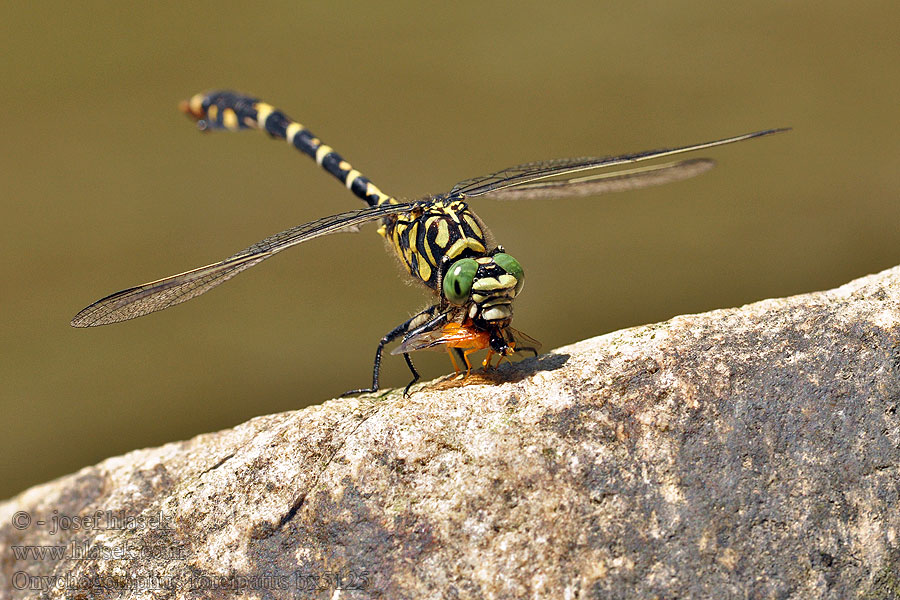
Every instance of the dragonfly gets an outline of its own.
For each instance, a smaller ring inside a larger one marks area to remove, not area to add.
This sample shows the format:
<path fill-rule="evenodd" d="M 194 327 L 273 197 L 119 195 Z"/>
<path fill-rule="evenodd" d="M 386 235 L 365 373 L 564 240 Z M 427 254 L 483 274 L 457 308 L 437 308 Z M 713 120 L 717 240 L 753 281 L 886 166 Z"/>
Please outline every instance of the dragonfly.
<path fill-rule="evenodd" d="M 488 370 L 495 355 L 499 362 L 521 351 L 537 355 L 540 343 L 511 326 L 514 301 L 524 287 L 524 270 L 520 263 L 492 240 L 481 219 L 469 208 L 468 201 L 474 198 L 513 200 L 591 196 L 664 184 L 693 177 L 710 170 L 715 163 L 709 158 L 693 158 L 646 166 L 637 163 L 780 133 L 789 128 L 769 129 L 701 143 L 613 156 L 568 158 L 527 163 L 456 183 L 448 192 L 405 202 L 386 194 L 304 126 L 268 103 L 237 92 L 225 90 L 197 94 L 180 104 L 181 110 L 195 121 L 201 131 L 258 129 L 306 154 L 365 203 L 367 207 L 327 216 L 274 234 L 218 262 L 116 292 L 85 307 L 70 321 L 73 327 L 93 327 L 132 319 L 179 304 L 206 292 L 285 249 L 331 234 L 356 230 L 363 224 L 378 221 L 378 233 L 385 238 L 410 277 L 424 286 L 434 298 L 433 303 L 387 332 L 377 344 L 370 386 L 348 391 L 344 395 L 378 391 L 384 347 L 399 339 L 391 354 L 402 354 L 412 376 L 404 394 L 421 378 L 409 353 L 429 349 L 446 349 L 458 375 L 462 370 L 457 360 L 465 364 L 467 376 L 472 368 L 469 356 L 478 350 L 488 350 L 482 366 Z"/>

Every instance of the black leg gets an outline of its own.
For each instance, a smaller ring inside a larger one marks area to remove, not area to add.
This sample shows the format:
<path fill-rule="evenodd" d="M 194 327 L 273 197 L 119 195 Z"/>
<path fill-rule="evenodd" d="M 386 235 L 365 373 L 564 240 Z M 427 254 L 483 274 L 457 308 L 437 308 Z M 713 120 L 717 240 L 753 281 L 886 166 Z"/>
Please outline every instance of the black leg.
<path fill-rule="evenodd" d="M 439 310 L 439 305 L 434 305 L 424 310 L 414 317 L 410 321 L 426 316 L 432 317 L 419 325 L 406 331 L 404 338 L 405 339 L 415 336 L 423 332 L 431 330 L 447 319 L 448 315 L 445 313 L 440 313 L 435 316 L 432 315 Z M 403 354 L 409 368 L 413 375 L 413 379 L 409 382 L 404 390 L 404 396 L 407 396 L 412 385 L 418 381 L 420 377 L 408 353 Z"/>
<path fill-rule="evenodd" d="M 369 388 L 363 388 L 347 391 L 341 395 L 346 396 L 361 393 L 370 393 L 379 390 L 379 380 L 381 364 L 384 347 L 401 335 L 417 331 L 421 326 L 415 328 L 410 331 L 410 326 L 416 321 L 433 314 L 437 308 L 437 304 L 422 311 L 396 327 L 389 332 L 380 340 L 376 351 L 373 368 L 373 375 L 372 386 Z M 413 377 L 412 381 L 406 386 L 404 394 L 407 395 L 410 387 L 420 378 L 419 374 L 415 368 L 408 353 L 404 353 L 404 357 Z M 426 324 L 432 323 L 436 319 L 429 319 Z"/>
<path fill-rule="evenodd" d="M 404 353 L 403 355 L 409 368 L 413 375 L 413 379 L 408 383 L 404 390 L 404 396 L 408 396 L 410 388 L 414 384 L 419 380 L 420 376 L 415 367 L 408 353 Z"/>
<path fill-rule="evenodd" d="M 379 378 L 382 358 L 384 347 L 405 332 L 410 323 L 414 318 L 401 324 L 392 330 L 380 340 L 377 348 L 374 361 L 372 386 L 369 388 L 361 388 L 348 391 L 341 395 L 346 396 L 361 393 L 368 393 L 377 391 L 379 388 Z M 418 379 L 418 374 L 410 364 L 413 373 Z M 409 363 L 408 355 L 403 355 L 407 357 L 407 362 Z"/>

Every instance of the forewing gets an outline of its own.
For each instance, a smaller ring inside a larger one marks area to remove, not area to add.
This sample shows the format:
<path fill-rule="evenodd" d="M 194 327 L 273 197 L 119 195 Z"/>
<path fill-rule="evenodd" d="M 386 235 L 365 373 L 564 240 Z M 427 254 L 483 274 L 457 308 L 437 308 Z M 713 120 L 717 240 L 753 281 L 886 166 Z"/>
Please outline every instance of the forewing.
<path fill-rule="evenodd" d="M 715 166 L 715 160 L 700 158 L 653 166 L 584 176 L 568 179 L 523 184 L 486 193 L 484 196 L 492 199 L 509 200 L 559 198 L 581 196 L 590 196 L 661 185 L 697 176 L 710 170 Z"/>
<path fill-rule="evenodd" d="M 609 157 L 593 157 L 561 159 L 524 164 L 508 168 L 489 175 L 463 181 L 455 185 L 449 195 L 463 197 L 474 197 L 533 182 L 583 171 L 631 163 L 714 147 L 781 132 L 788 129 L 783 128 L 754 132 L 728 138 L 680 147 L 654 150 Z"/>
<path fill-rule="evenodd" d="M 73 327 L 85 327 L 109 324 L 142 316 L 180 303 L 199 295 L 228 280 L 240 272 L 249 268 L 287 248 L 322 236 L 344 231 L 370 221 L 409 210 L 412 204 L 387 204 L 333 215 L 289 229 L 264 239 L 222 261 L 135 287 L 123 290 L 106 297 L 81 310 L 71 321 Z"/>

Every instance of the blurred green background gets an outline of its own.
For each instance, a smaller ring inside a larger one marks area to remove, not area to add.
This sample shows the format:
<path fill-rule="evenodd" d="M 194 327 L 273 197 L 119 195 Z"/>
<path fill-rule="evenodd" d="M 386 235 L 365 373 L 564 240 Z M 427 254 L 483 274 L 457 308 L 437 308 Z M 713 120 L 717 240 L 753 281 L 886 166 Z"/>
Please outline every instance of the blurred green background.
<path fill-rule="evenodd" d="M 257 133 L 200 135 L 177 110 L 177 101 L 209 88 L 230 87 L 263 97 L 310 127 L 385 191 L 406 198 L 447 190 L 458 180 L 533 159 L 626 152 L 697 142 L 769 127 L 794 126 L 792 133 L 703 152 L 720 162 L 713 172 L 689 181 L 623 194 L 555 202 L 473 202 L 495 236 L 525 267 L 529 279 L 516 308 L 515 325 L 551 349 L 590 336 L 683 314 L 827 288 L 900 263 L 899 86 L 898 2 L 706 2 L 344 3 L 249 3 L 234 11 L 229 3 L 5 3 L 2 12 L 2 238 L 0 404 L 1 497 L 120 453 L 238 424 L 253 416 L 304 407 L 368 382 L 378 337 L 427 302 L 420 289 L 404 284 L 371 225 L 359 235 L 336 235 L 287 252 L 207 295 L 167 311 L 113 326 L 78 331 L 67 324 L 77 310 L 107 293 L 223 258 L 273 232 L 362 204 L 306 158 Z M 418 360 L 426 380 L 451 369 L 445 355 L 429 353 Z M 402 359 L 388 357 L 384 384 L 404 385 L 408 378 Z"/>

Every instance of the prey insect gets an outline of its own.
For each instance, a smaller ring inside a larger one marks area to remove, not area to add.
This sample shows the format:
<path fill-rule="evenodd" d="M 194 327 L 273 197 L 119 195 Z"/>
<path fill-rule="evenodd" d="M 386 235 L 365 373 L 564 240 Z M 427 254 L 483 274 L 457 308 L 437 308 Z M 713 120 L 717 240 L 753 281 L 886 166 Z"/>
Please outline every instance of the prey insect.
<path fill-rule="evenodd" d="M 394 340 L 402 340 L 392 354 L 402 354 L 413 377 L 405 391 L 420 378 L 409 354 L 416 350 L 446 348 L 458 373 L 461 369 L 454 355 L 471 371 L 470 354 L 478 350 L 489 350 L 483 366 L 490 369 L 494 354 L 501 360 L 523 350 L 537 354 L 538 342 L 511 327 L 514 301 L 524 285 L 524 271 L 520 263 L 500 246 L 492 245 L 483 223 L 468 206 L 468 199 L 481 197 L 498 199 L 555 198 L 593 195 L 657 185 L 693 177 L 713 168 L 713 160 L 702 158 L 596 173 L 600 169 L 631 164 L 769 135 L 785 129 L 771 129 L 698 144 L 608 157 L 569 158 L 523 164 L 455 184 L 449 192 L 404 203 L 386 194 L 301 124 L 261 100 L 230 91 L 219 91 L 196 95 L 181 104 L 182 111 L 197 121 L 200 130 L 225 130 L 258 129 L 285 141 L 308 156 L 367 204 L 366 208 L 335 214 L 288 229 L 262 240 L 221 261 L 111 294 L 82 309 L 70 322 L 74 327 L 90 327 L 131 319 L 184 302 L 207 291 L 285 249 L 320 237 L 378 220 L 378 231 L 387 241 L 410 276 L 430 290 L 435 302 L 388 332 L 377 344 L 370 387 L 353 390 L 346 394 L 377 391 L 384 348 Z"/>

